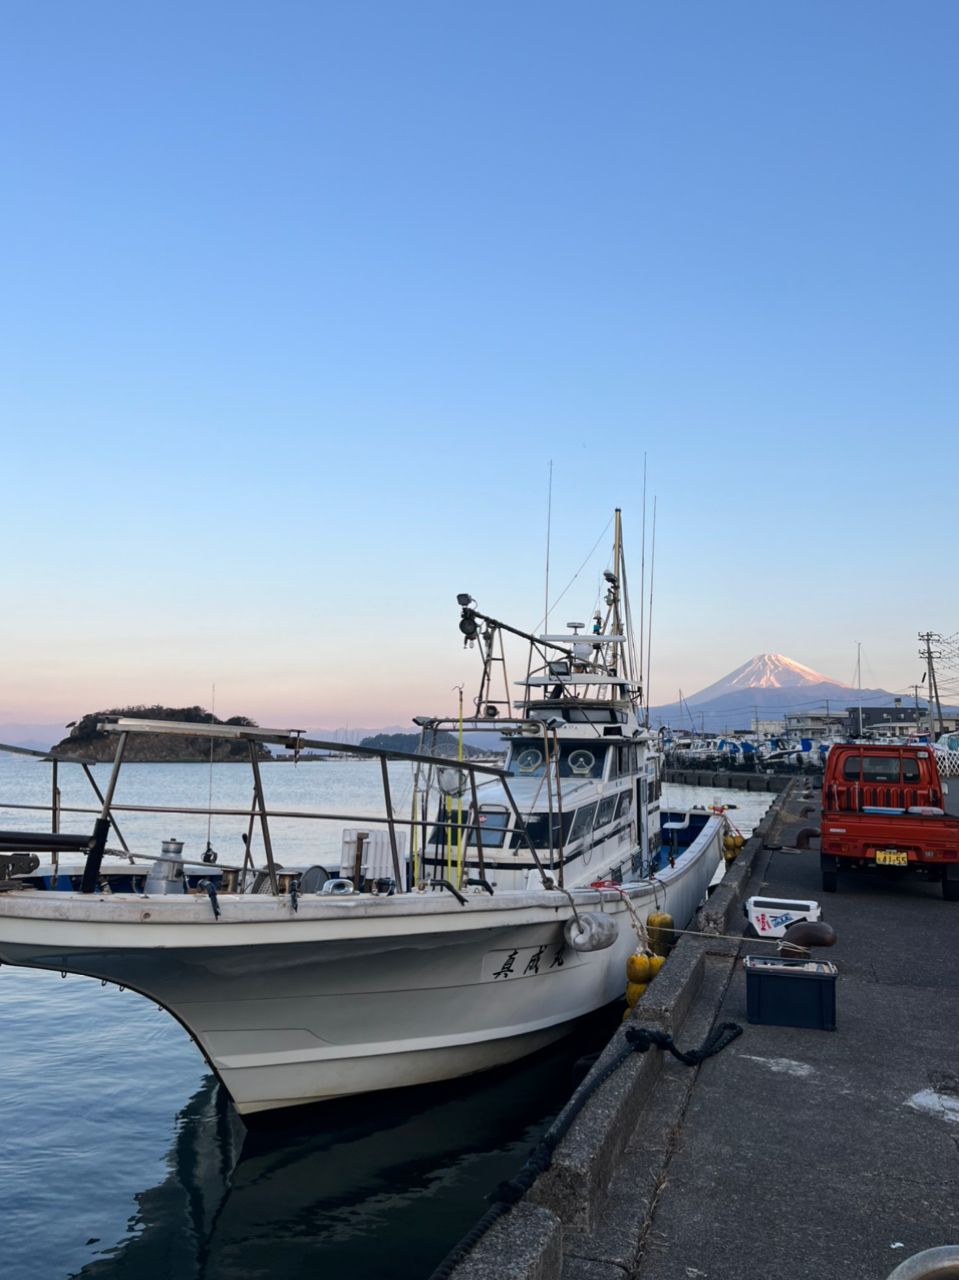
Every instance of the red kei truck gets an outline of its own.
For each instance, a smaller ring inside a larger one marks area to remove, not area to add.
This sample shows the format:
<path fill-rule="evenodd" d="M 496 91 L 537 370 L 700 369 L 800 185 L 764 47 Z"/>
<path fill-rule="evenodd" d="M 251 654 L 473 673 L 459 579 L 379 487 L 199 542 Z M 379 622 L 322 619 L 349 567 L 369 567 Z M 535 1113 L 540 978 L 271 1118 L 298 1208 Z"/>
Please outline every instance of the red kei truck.
<path fill-rule="evenodd" d="M 942 883 L 943 896 L 950 901 L 959 901 L 959 818 L 944 812 L 944 793 L 933 749 L 925 747 L 852 743 L 832 746 L 826 759 L 822 798 L 821 851 L 822 888 L 826 892 L 836 892 L 839 871 L 856 868 L 914 874 Z"/>

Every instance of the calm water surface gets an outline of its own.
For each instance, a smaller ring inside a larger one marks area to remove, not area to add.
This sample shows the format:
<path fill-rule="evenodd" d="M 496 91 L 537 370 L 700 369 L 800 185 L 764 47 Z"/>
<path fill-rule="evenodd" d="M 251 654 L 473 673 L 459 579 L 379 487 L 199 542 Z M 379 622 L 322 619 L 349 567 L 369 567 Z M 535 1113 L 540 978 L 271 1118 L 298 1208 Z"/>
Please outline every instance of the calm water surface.
<path fill-rule="evenodd" d="M 513 1172 L 570 1092 L 577 1057 L 599 1049 L 620 1015 L 598 1017 L 561 1045 L 509 1068 L 467 1080 L 305 1108 L 243 1126 L 187 1035 L 169 1016 L 140 997 L 84 978 L 0 967 L 0 1205 L 0 1274 L 13 1280 L 167 1280 L 314 1280 L 319 1274 L 330 1280 L 422 1280 L 483 1211 L 489 1190 Z M 267 801 L 272 806 L 366 814 L 382 813 L 377 765 L 360 762 L 263 765 Z M 211 771 L 198 765 L 128 765 L 121 777 L 118 802 L 206 806 Z M 278 861 L 335 861 L 339 851 L 339 824 L 271 823 Z M 155 853 L 164 835 L 185 840 L 187 855 L 207 845 L 207 819 L 147 815 L 120 822 L 130 845 Z M 0 754 L 0 800 L 49 803 L 49 765 Z M 676 805 L 720 801 L 742 806 L 730 815 L 745 832 L 753 827 L 772 795 L 667 787 L 666 801 Z M 216 765 L 212 771 L 213 805 L 242 807 L 250 803 L 249 769 L 241 765 Z M 215 819 L 209 836 L 223 863 L 240 859 L 243 819 Z M 93 794 L 78 767 L 61 767 L 63 805 L 89 805 Z M 49 829 L 48 817 L 0 807 L 0 821 L 9 827 Z M 390 780 L 398 810 L 409 805 L 409 766 L 393 764 Z M 64 815 L 63 828 L 88 831 L 91 817 Z M 108 768 L 94 770 L 102 789 Z"/>

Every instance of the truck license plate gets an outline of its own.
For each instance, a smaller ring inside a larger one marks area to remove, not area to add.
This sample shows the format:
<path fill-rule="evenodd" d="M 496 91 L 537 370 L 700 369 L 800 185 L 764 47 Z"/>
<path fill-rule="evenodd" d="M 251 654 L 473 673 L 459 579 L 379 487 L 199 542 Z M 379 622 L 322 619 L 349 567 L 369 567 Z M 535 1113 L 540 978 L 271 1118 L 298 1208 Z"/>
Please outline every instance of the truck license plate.
<path fill-rule="evenodd" d="M 883 865 L 904 866 L 908 865 L 908 853 L 892 850 L 877 850 L 875 856 L 877 864 Z"/>

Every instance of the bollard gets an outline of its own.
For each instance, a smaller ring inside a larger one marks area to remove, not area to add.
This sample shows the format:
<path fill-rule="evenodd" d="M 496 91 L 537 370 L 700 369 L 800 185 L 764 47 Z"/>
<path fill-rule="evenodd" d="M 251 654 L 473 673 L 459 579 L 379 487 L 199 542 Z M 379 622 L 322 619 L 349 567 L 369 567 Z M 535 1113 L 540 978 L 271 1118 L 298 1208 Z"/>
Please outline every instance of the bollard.
<path fill-rule="evenodd" d="M 959 1246 L 952 1245 L 925 1250 L 905 1260 L 889 1275 L 888 1280 L 959 1280 Z"/>

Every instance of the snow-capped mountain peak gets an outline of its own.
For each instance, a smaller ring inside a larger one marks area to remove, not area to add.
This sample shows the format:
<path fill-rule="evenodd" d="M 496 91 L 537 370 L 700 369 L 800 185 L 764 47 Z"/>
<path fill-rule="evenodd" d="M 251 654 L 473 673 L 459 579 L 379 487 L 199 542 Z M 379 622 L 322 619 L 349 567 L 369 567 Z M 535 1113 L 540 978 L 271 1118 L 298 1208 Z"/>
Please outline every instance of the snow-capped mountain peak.
<path fill-rule="evenodd" d="M 748 689 L 794 688 L 798 686 L 828 684 L 846 688 L 852 687 L 818 672 L 781 654 L 768 653 L 758 655 L 696 695 L 697 702 Z"/>
<path fill-rule="evenodd" d="M 783 654 L 759 654 L 727 677 L 726 681 L 730 688 L 778 687 L 792 687 L 796 685 L 826 683 L 838 684 L 842 683 L 793 660 Z"/>

